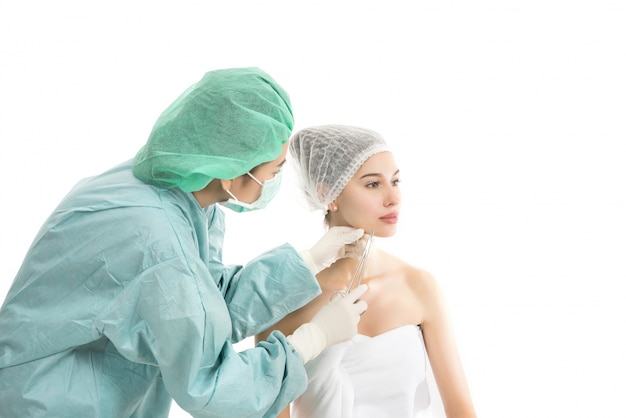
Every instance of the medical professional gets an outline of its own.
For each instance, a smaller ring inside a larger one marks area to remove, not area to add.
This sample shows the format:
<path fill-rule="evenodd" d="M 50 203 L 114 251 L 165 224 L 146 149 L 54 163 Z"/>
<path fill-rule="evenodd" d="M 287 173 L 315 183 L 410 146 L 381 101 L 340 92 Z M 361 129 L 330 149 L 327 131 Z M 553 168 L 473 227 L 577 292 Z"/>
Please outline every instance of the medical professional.
<path fill-rule="evenodd" d="M 363 285 L 349 296 L 329 303 L 314 318 L 286 337 L 279 330 L 254 347 L 237 353 L 232 344 L 265 329 L 290 312 L 300 308 L 321 292 L 314 275 L 340 258 L 358 253 L 363 230 L 346 227 L 331 229 L 312 248 L 298 252 L 288 243 L 266 252 L 242 267 L 221 264 L 225 215 L 216 203 L 239 212 L 263 208 L 278 190 L 293 120 L 288 94 L 266 73 L 254 67 L 211 71 L 179 97 L 159 117 L 146 143 L 133 159 L 77 184 L 51 214 L 34 240 L 0 310 L 0 417 L 167 417 L 172 398 L 194 417 L 233 417 L 274 416 L 305 389 L 307 380 L 304 364 L 328 346 L 351 338 L 367 305 L 358 299 L 367 289 Z M 245 239 L 258 240 L 252 231 Z"/>

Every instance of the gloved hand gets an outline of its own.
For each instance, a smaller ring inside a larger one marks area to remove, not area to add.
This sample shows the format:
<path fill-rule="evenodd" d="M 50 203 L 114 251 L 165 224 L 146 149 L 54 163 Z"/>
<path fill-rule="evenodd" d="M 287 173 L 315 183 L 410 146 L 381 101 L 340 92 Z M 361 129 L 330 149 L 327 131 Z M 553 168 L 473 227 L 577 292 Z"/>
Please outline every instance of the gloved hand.
<path fill-rule="evenodd" d="M 353 289 L 348 295 L 334 299 L 318 311 L 311 321 L 300 326 L 286 339 L 302 357 L 305 363 L 314 358 L 324 349 L 333 344 L 348 340 L 357 333 L 360 317 L 367 308 L 367 302 L 358 299 L 368 290 L 367 285 L 363 284 Z"/>
<path fill-rule="evenodd" d="M 341 227 L 331 227 L 313 247 L 299 253 L 311 271 L 315 275 L 335 262 L 337 259 L 349 256 L 359 257 L 363 250 L 364 242 L 358 239 L 363 237 L 364 233 L 364 229 L 358 229 L 343 226 Z M 361 253 L 356 252 L 361 245 Z"/>

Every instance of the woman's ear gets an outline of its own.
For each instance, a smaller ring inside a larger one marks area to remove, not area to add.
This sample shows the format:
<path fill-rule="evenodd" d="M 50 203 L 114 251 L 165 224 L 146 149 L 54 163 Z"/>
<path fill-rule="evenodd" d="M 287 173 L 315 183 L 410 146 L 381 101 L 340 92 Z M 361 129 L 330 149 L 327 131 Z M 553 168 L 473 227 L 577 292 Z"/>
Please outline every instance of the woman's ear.
<path fill-rule="evenodd" d="M 338 208 L 335 202 L 334 201 L 328 204 L 328 210 L 331 212 L 336 212 Z"/>
<path fill-rule="evenodd" d="M 222 189 L 225 191 L 229 191 L 232 186 L 233 180 L 225 180 L 221 179 L 220 181 Z"/>

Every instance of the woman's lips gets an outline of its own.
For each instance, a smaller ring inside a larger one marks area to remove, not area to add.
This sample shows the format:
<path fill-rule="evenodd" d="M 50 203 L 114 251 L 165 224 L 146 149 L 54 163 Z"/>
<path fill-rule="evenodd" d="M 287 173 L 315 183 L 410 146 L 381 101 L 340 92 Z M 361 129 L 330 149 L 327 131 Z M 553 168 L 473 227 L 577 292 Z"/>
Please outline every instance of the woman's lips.
<path fill-rule="evenodd" d="M 396 213 L 391 213 L 379 218 L 381 219 L 380 220 L 386 223 L 393 224 L 397 223 L 398 221 L 398 214 Z"/>

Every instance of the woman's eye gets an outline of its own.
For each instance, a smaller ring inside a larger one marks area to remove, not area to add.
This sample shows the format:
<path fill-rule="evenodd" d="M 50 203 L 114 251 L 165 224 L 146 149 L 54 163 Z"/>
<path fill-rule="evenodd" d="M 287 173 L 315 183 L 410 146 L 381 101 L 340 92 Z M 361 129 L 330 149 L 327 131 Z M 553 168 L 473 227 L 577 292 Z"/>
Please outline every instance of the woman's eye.
<path fill-rule="evenodd" d="M 392 181 L 392 185 L 394 186 L 398 186 L 401 181 L 400 179 L 396 179 Z"/>
<path fill-rule="evenodd" d="M 381 184 L 377 181 L 373 181 L 375 182 L 371 182 L 366 185 L 367 188 L 375 188 L 379 186 Z"/>

